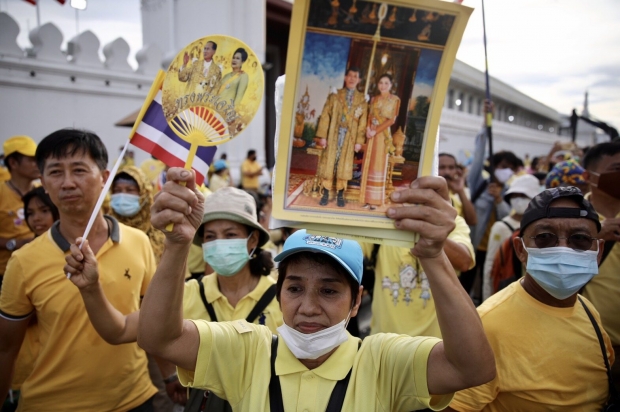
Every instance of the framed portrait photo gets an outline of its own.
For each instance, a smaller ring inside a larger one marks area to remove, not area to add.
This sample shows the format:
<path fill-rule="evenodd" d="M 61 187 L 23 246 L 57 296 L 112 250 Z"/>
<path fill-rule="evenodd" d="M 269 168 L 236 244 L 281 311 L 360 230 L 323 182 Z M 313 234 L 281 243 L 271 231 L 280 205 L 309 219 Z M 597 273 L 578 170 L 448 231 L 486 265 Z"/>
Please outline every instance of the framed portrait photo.
<path fill-rule="evenodd" d="M 385 216 L 393 191 L 406 187 L 419 176 L 431 174 L 436 137 L 442 108 L 457 50 L 472 9 L 457 4 L 436 0 L 393 0 L 382 2 L 355 0 L 295 0 L 293 10 L 286 71 L 286 78 L 279 131 L 272 214 L 277 219 L 294 222 L 313 231 L 343 235 L 376 243 L 392 241 L 411 244 L 415 235 L 394 229 L 393 221 Z"/>

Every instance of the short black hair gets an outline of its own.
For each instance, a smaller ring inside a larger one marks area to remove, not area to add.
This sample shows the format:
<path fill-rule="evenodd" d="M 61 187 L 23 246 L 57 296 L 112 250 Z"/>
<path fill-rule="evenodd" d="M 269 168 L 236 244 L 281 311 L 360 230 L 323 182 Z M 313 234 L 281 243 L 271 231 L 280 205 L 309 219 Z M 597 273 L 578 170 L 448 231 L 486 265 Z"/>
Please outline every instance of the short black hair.
<path fill-rule="evenodd" d="M 583 167 L 587 170 L 591 170 L 595 168 L 600 160 L 605 156 L 613 156 L 620 153 L 620 142 L 604 142 L 591 147 L 586 153 L 583 159 Z"/>
<path fill-rule="evenodd" d="M 213 50 L 216 51 L 217 49 L 217 43 L 213 41 L 210 40 L 206 42 L 205 45 L 206 47 L 206 44 L 211 43 L 212 45 Z"/>
<path fill-rule="evenodd" d="M 351 66 L 346 70 L 345 74 L 346 76 L 349 72 L 354 71 L 352 72 L 357 72 L 360 78 L 361 78 L 361 71 L 359 67 L 355 66 Z"/>
<path fill-rule="evenodd" d="M 393 83 L 393 76 L 388 73 L 384 73 L 378 77 L 377 82 L 383 78 L 385 78 L 384 77 L 389 79 L 390 83 Z"/>
<path fill-rule="evenodd" d="M 458 162 L 455 156 L 449 153 L 443 152 L 438 154 L 438 158 L 444 156 L 449 157 L 453 159 L 456 165 L 457 164 L 458 166 Z"/>
<path fill-rule="evenodd" d="M 102 171 L 107 168 L 108 160 L 108 155 L 106 147 L 97 135 L 89 131 L 71 128 L 64 128 L 56 131 L 45 137 L 38 145 L 36 150 L 35 157 L 39 170 L 43 175 L 45 162 L 49 158 L 55 158 L 60 159 L 80 153 L 88 154 Z"/>
<path fill-rule="evenodd" d="M 513 152 L 509 151 L 501 151 L 493 154 L 492 158 L 494 167 L 503 161 L 505 161 L 509 164 L 514 168 L 516 168 L 522 163 L 519 159 Z"/>
<path fill-rule="evenodd" d="M 279 302 L 280 300 L 282 286 L 285 279 L 287 270 L 290 264 L 298 264 L 304 262 L 317 266 L 317 271 L 322 267 L 328 266 L 332 268 L 346 279 L 350 287 L 352 300 L 351 307 L 355 304 L 359 293 L 359 288 L 360 284 L 354 280 L 350 273 L 339 263 L 333 258 L 325 253 L 299 252 L 289 256 L 279 263 L 278 270 L 278 277 L 276 285 L 276 297 Z"/>
<path fill-rule="evenodd" d="M 49 196 L 45 191 L 43 187 L 40 186 L 33 189 L 28 192 L 22 197 L 22 201 L 24 206 L 24 218 L 27 222 L 29 216 L 28 207 L 30 201 L 34 198 L 38 198 L 43 204 L 49 208 L 52 214 L 54 221 L 59 220 L 59 213 L 57 208 L 54 204 Z"/>
<path fill-rule="evenodd" d="M 14 160 L 19 164 L 25 156 L 21 153 L 17 152 L 13 152 L 4 158 L 4 162 L 5 166 L 9 172 L 11 172 L 11 168 L 10 163 L 11 160 Z"/>
<path fill-rule="evenodd" d="M 250 150 L 248 150 L 247 155 L 248 159 L 251 156 L 256 154 L 256 150 L 252 149 Z"/>
<path fill-rule="evenodd" d="M 238 53 L 240 53 L 242 58 L 242 62 L 244 62 L 247 60 L 248 56 L 248 55 L 247 51 L 243 48 L 237 48 L 233 54 L 233 56 Z"/>

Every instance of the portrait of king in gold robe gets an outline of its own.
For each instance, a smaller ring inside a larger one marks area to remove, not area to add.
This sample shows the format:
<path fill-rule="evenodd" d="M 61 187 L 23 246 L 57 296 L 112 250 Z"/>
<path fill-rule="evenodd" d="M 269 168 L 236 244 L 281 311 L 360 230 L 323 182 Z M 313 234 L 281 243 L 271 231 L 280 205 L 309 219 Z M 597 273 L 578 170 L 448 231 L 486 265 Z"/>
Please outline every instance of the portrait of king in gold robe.
<path fill-rule="evenodd" d="M 218 92 L 221 80 L 221 68 L 213 61 L 213 57 L 217 49 L 217 44 L 212 41 L 207 41 L 203 49 L 203 59 L 193 58 L 191 62 L 189 54 L 185 53 L 183 59 L 183 64 L 179 70 L 178 77 L 178 81 L 187 83 L 187 93 L 197 92 L 198 93 L 209 93 Z"/>
<path fill-rule="evenodd" d="M 321 181 L 322 196 L 319 202 L 320 206 L 326 206 L 329 201 L 329 193 L 335 184 L 337 203 L 338 207 L 345 207 L 344 191 L 347 187 L 347 182 L 353 178 L 353 169 L 354 153 L 359 151 L 366 138 L 367 113 L 368 109 L 365 96 L 356 89 L 360 81 L 360 72 L 358 68 L 352 67 L 347 70 L 345 77 L 345 87 L 329 95 L 323 109 L 318 123 L 315 137 L 324 148 L 318 167 L 318 175 Z"/>

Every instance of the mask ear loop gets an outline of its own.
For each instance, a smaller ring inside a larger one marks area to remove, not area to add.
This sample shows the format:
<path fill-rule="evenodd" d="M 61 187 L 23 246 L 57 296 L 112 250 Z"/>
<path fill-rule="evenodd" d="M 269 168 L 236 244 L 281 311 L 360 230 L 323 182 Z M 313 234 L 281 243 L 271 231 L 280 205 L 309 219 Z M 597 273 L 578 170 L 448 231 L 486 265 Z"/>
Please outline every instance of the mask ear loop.
<path fill-rule="evenodd" d="M 249 254 L 249 258 L 252 259 L 253 259 L 257 256 L 253 256 L 258 246 L 255 246 Z M 250 232 L 250 234 L 246 240 L 246 244 L 254 232 L 254 230 Z"/>

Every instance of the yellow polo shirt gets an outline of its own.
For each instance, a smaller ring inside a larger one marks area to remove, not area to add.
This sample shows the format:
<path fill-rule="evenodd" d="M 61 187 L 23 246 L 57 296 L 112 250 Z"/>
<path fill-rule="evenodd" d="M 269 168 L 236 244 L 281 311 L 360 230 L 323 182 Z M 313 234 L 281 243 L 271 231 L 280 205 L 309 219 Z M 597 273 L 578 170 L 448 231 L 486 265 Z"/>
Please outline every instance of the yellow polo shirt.
<path fill-rule="evenodd" d="M 460 198 L 456 193 L 450 192 L 449 194 L 452 205 L 456 210 L 458 215 L 464 218 L 463 211 L 463 207 L 462 202 Z"/>
<path fill-rule="evenodd" d="M 22 321 L 34 313 L 37 317 L 40 347 L 33 371 L 23 384 L 18 411 L 43 411 L 58 408 L 65 410 L 127 411 L 142 404 L 157 392 L 149 377 L 145 352 L 135 343 L 111 346 L 101 338 L 91 324 L 78 289 L 66 277 L 63 271 L 70 244 L 60 235 L 57 222 L 51 229 L 14 253 L 8 264 L 0 297 L 0 316 L 10 320 Z M 156 268 L 154 256 L 147 237 L 143 232 L 118 223 L 114 218 L 106 217 L 111 229 L 110 237 L 97 253 L 101 285 L 110 303 L 124 315 L 139 310 L 141 296 L 143 296 Z"/>
<path fill-rule="evenodd" d="M 432 348 L 441 340 L 434 338 L 420 337 L 414 338 L 401 335 L 381 334 L 366 338 L 358 349 L 359 339 L 351 336 L 318 368 L 309 371 L 291 352 L 280 337 L 275 368 L 281 384 L 284 409 L 288 411 L 325 411 L 332 391 L 337 381 L 342 379 L 352 370 L 342 410 L 359 412 L 366 411 L 408 411 L 431 407 L 435 410 L 445 409 L 453 395 L 429 396 L 426 377 L 428 358 Z M 184 385 L 209 389 L 219 397 L 227 399 L 236 412 L 254 412 L 269 411 L 269 383 L 271 375 L 271 351 L 272 333 L 268 328 L 241 321 L 217 323 L 202 321 L 194 321 L 200 334 L 200 344 L 195 372 L 178 368 L 180 382 Z"/>
<path fill-rule="evenodd" d="M 485 411 L 489 412 L 512 411 L 599 411 L 607 398 L 608 390 L 606 370 L 599 342 L 593 326 L 579 300 L 573 307 L 565 308 L 551 307 L 540 302 L 527 293 L 520 282 L 514 282 L 485 301 L 478 309 L 486 335 L 495 355 L 497 372 L 496 378 L 487 384 L 457 392 L 450 407 L 458 411 Z M 610 364 L 615 360 L 608 335 L 602 331 L 607 348 Z M 591 303 L 584 299 L 589 309 L 600 324 L 598 313 Z"/>
<path fill-rule="evenodd" d="M 620 242 L 616 242 L 603 263 L 599 268 L 599 273 L 592 278 L 583 291 L 583 296 L 590 300 L 600 314 L 603 326 L 609 335 L 614 346 L 620 346 Z M 604 216 L 598 214 L 602 223 Z M 617 217 L 616 218 L 620 217 L 620 213 Z"/>
<path fill-rule="evenodd" d="M 261 170 L 262 166 L 256 161 L 250 161 L 249 159 L 245 159 L 242 163 L 241 168 L 241 183 L 243 189 L 258 189 L 259 185 L 259 176 L 249 177 L 245 176 L 245 173 L 255 173 Z"/>
<path fill-rule="evenodd" d="M 0 182 L 0 237 L 8 239 L 20 239 L 33 238 L 34 234 L 30 230 L 26 222 L 24 214 L 24 206 L 20 196 L 11 189 L 6 182 Z M 12 252 L 4 248 L 0 250 L 0 276 L 4 273 L 8 261 Z"/>
<path fill-rule="evenodd" d="M 383 245 L 379 248 L 375 269 L 375 281 L 372 305 L 371 334 L 380 333 L 392 333 L 405 334 L 411 336 L 432 336 L 440 338 L 441 333 L 437 319 L 434 301 L 427 277 L 418 259 L 411 254 L 409 248 L 405 248 Z M 467 247 L 473 262 L 471 267 L 475 266 L 475 255 L 469 234 L 470 230 L 462 217 L 457 216 L 455 221 L 456 227 L 450 234 L 448 238 Z M 366 243 L 362 245 L 365 256 L 370 257 L 373 248 L 372 244 Z"/>
<path fill-rule="evenodd" d="M 215 273 L 202 278 L 207 301 L 212 304 L 216 315 L 219 321 L 230 321 L 242 319 L 246 319 L 259 300 L 268 288 L 277 282 L 270 276 L 261 276 L 258 284 L 250 293 L 245 296 L 233 307 L 219 289 L 217 278 Z M 183 299 L 183 317 L 186 319 L 207 320 L 211 320 L 200 296 L 198 280 L 194 279 L 185 283 Z M 271 331 L 275 333 L 277 328 L 282 325 L 283 321 L 282 314 L 278 303 L 275 296 L 268 305 L 253 323 L 267 326 Z"/>

